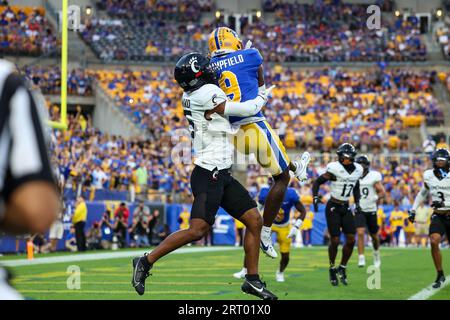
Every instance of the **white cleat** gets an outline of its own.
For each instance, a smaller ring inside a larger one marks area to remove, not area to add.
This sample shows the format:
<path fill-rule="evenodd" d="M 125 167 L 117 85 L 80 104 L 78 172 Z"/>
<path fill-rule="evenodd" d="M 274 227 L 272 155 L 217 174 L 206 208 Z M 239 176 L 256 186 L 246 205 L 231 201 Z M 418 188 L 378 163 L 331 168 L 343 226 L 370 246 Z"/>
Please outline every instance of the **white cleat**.
<path fill-rule="evenodd" d="M 261 240 L 260 245 L 261 248 L 264 253 L 269 257 L 274 259 L 278 257 L 278 255 L 274 248 L 272 242 L 271 244 L 271 240 L 269 243 L 264 243 L 263 240 Z"/>
<path fill-rule="evenodd" d="M 311 158 L 310 153 L 306 151 L 298 158 L 294 162 L 297 168 L 294 173 L 294 175 L 300 182 L 304 182 L 308 179 L 307 172 L 307 168 Z"/>
<path fill-rule="evenodd" d="M 380 268 L 381 264 L 380 252 L 377 250 L 378 251 L 373 251 L 373 257 L 374 265 L 376 268 Z"/>
<path fill-rule="evenodd" d="M 269 228 L 267 227 L 263 227 L 263 229 L 261 233 L 261 237 L 260 246 L 262 250 L 268 257 L 272 258 L 276 258 L 279 256 L 278 255 L 274 248 L 272 243 L 271 232 Z"/>
<path fill-rule="evenodd" d="M 285 272 L 281 272 L 277 271 L 276 274 L 276 281 L 279 282 L 285 282 L 284 273 Z"/>
<path fill-rule="evenodd" d="M 233 277 L 237 279 L 244 279 L 246 274 L 247 274 L 247 270 L 248 269 L 244 268 L 242 270 L 238 272 L 233 274 Z"/>
<path fill-rule="evenodd" d="M 365 258 L 365 256 L 363 255 L 359 255 L 358 266 L 359 267 L 364 267 L 366 263 Z"/>

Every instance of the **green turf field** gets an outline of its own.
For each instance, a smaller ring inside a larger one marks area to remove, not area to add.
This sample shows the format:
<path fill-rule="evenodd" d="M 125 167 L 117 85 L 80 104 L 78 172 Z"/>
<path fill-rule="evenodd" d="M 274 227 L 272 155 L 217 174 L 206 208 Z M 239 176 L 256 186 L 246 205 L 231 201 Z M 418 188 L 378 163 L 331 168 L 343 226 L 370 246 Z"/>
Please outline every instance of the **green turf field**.
<path fill-rule="evenodd" d="M 201 247 L 198 252 L 172 254 L 159 261 L 151 271 L 153 275 L 147 279 L 146 294 L 141 297 L 136 294 L 130 283 L 131 277 L 131 257 L 100 260 L 65 262 L 12 267 L 16 276 L 13 283 L 24 296 L 35 299 L 257 299 L 241 293 L 240 288 L 242 281 L 233 278 L 231 274 L 240 270 L 243 256 L 242 249 L 227 248 L 226 252 L 220 248 L 213 247 L 215 252 L 203 252 Z M 381 289 L 367 289 L 367 280 L 370 275 L 365 268 L 358 268 L 356 264 L 357 254 L 354 254 L 348 268 L 349 286 L 332 287 L 328 280 L 327 248 L 323 247 L 293 249 L 290 264 L 286 271 L 286 283 L 276 283 L 275 274 L 279 261 L 261 256 L 260 265 L 261 274 L 271 290 L 283 299 L 407 299 L 432 283 L 435 278 L 435 273 L 429 249 L 395 249 L 387 248 L 382 250 Z M 71 265 L 79 266 L 81 273 L 81 290 L 68 290 L 66 282 L 68 277 L 67 268 Z M 441 299 L 450 300 L 450 285 L 432 295 L 431 299 Z M 442 250 L 445 271 L 449 275 L 450 265 L 450 249 Z M 0 262 L 9 263 L 17 257 L 0 257 Z M 368 264 L 372 261 L 370 248 L 366 253 Z M 70 257 L 74 254 L 63 254 L 58 257 Z M 52 255 L 40 255 L 46 257 L 56 257 Z"/>

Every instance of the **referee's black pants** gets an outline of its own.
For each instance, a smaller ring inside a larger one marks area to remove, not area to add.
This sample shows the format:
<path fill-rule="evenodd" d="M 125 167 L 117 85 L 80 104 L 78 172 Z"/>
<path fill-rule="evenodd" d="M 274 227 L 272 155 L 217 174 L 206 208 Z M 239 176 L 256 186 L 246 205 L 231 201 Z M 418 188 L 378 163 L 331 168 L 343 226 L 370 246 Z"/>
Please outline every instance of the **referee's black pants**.
<path fill-rule="evenodd" d="M 76 243 L 78 251 L 86 251 L 86 238 L 84 230 L 85 225 L 85 221 L 81 221 L 74 224 L 75 230 Z"/>

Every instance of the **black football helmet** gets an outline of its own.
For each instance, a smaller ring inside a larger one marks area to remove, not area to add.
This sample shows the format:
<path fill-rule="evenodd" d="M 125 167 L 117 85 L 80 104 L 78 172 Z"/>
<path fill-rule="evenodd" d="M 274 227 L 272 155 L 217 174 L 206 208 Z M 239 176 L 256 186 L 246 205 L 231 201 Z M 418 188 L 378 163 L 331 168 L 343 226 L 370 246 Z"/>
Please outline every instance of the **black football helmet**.
<path fill-rule="evenodd" d="M 370 166 L 370 160 L 369 160 L 367 155 L 361 155 L 356 158 L 356 163 L 358 163 L 362 165 L 364 169 L 366 169 L 367 170 Z"/>
<path fill-rule="evenodd" d="M 337 152 L 336 152 L 338 156 L 340 162 L 342 163 L 345 158 L 351 159 L 352 163 L 355 159 L 357 153 L 355 148 L 352 144 L 348 143 L 344 143 L 338 147 Z"/>
<path fill-rule="evenodd" d="M 433 153 L 432 158 L 433 166 L 435 169 L 439 169 L 441 168 L 437 166 L 437 161 L 443 160 L 446 161 L 445 169 L 446 167 L 447 171 L 450 167 L 450 154 L 448 150 L 446 149 L 438 149 Z"/>
<path fill-rule="evenodd" d="M 199 88 L 208 83 L 217 84 L 217 80 L 215 71 L 208 58 L 197 52 L 193 52 L 185 55 L 180 58 L 176 64 L 174 71 L 174 77 L 177 82 L 185 92 L 191 92 Z"/>

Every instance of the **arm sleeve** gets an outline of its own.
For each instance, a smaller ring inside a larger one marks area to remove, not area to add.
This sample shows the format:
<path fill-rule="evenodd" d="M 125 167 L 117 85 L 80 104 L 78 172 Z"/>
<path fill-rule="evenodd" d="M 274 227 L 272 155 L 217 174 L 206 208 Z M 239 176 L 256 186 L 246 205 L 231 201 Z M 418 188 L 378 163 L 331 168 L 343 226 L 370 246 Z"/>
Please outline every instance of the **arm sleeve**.
<path fill-rule="evenodd" d="M 251 116 L 259 112 L 264 105 L 266 101 L 259 94 L 255 99 L 244 101 L 246 102 L 239 102 L 227 101 L 225 107 L 224 111 L 224 115 L 231 116 Z"/>
<path fill-rule="evenodd" d="M 323 175 L 321 175 L 314 181 L 312 189 L 313 193 L 313 197 L 318 196 L 319 189 L 321 184 L 322 184 L 329 180 Z"/>
<path fill-rule="evenodd" d="M 8 121 L 11 143 L 9 151 L 7 170 L 3 193 L 6 201 L 16 189 L 27 182 L 36 181 L 46 181 L 56 185 L 48 154 L 47 144 L 48 140 L 44 128 L 43 113 L 42 106 L 38 104 L 35 98 L 27 88 L 22 78 L 18 75 L 12 74 L 5 83 L 5 86 L 11 86 L 15 88 L 14 92 L 9 101 L 9 117 Z"/>
<path fill-rule="evenodd" d="M 429 192 L 429 191 L 424 185 L 419 192 L 416 197 L 414 201 L 414 203 L 412 207 L 412 210 L 417 210 L 418 206 L 423 203 L 426 199 Z"/>
<path fill-rule="evenodd" d="M 360 184 L 358 180 L 353 190 L 353 194 L 355 202 L 356 205 L 359 206 L 359 202 L 361 197 L 360 192 Z"/>

